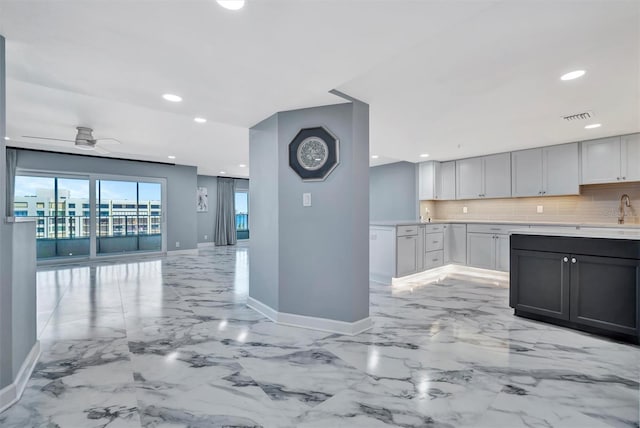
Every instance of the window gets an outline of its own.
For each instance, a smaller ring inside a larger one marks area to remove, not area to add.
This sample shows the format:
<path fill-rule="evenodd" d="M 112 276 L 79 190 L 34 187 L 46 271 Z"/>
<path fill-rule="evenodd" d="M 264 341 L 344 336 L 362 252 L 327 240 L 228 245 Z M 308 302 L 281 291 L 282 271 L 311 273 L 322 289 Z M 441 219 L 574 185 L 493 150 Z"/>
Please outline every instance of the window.
<path fill-rule="evenodd" d="M 15 202 L 14 205 L 14 209 L 24 209 L 28 208 L 28 202 Z"/>
<path fill-rule="evenodd" d="M 160 207 L 160 205 L 158 205 L 152 204 L 151 207 L 151 209 L 159 209 Z"/>
<path fill-rule="evenodd" d="M 144 209 L 146 210 L 148 206 L 145 204 L 139 204 L 138 207 L 140 209 Z"/>
<path fill-rule="evenodd" d="M 36 208 L 40 209 L 44 209 L 45 207 L 45 203 L 41 202 L 37 202 L 39 203 L 36 203 Z"/>
<path fill-rule="evenodd" d="M 127 209 L 134 209 L 137 207 L 133 204 L 126 204 L 125 207 Z"/>
<path fill-rule="evenodd" d="M 123 207 L 123 205 L 121 204 L 113 204 L 113 209 L 122 209 Z"/>
<path fill-rule="evenodd" d="M 37 216 L 42 217 L 44 217 L 45 213 L 45 211 L 43 210 L 37 210 Z"/>
<path fill-rule="evenodd" d="M 90 215 L 90 211 L 83 211 L 83 216 L 85 217 L 89 217 Z"/>
<path fill-rule="evenodd" d="M 74 211 L 69 211 L 69 216 L 75 216 L 76 214 L 76 212 Z"/>
<path fill-rule="evenodd" d="M 20 210 L 14 210 L 14 216 L 17 217 L 27 217 L 28 215 L 28 211 Z"/>
<path fill-rule="evenodd" d="M 69 208 L 74 209 L 76 208 L 76 204 L 74 203 L 70 203 L 68 204 Z"/>
<path fill-rule="evenodd" d="M 83 209 L 87 209 L 90 208 L 90 204 L 86 203 L 88 204 L 83 203 L 82 206 Z"/>
<path fill-rule="evenodd" d="M 248 191 L 239 191 L 235 193 L 235 209 L 236 231 L 238 239 L 249 239 L 248 209 Z"/>

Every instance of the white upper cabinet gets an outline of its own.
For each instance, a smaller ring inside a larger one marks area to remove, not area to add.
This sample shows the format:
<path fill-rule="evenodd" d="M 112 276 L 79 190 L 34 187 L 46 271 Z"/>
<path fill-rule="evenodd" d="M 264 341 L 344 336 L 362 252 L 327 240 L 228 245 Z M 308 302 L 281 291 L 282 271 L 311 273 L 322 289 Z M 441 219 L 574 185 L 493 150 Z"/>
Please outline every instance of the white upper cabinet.
<path fill-rule="evenodd" d="M 465 159 L 456 161 L 456 199 L 462 199 L 493 198 L 511 197 L 511 158 L 509 153 L 504 153 L 484 157 Z"/>
<path fill-rule="evenodd" d="M 577 142 L 576 143 L 512 152 L 512 195 L 518 197 L 579 194 L 579 169 L 578 146 Z"/>
<path fill-rule="evenodd" d="M 443 200 L 452 200 L 456 199 L 456 178 L 455 161 L 451 161 L 449 162 L 442 162 L 436 172 L 436 199 Z"/>
<path fill-rule="evenodd" d="M 621 137 L 621 179 L 629 181 L 640 181 L 640 134 L 632 134 L 630 135 L 625 135 Z"/>
<path fill-rule="evenodd" d="M 438 167 L 438 162 L 432 161 L 418 163 L 418 188 L 419 200 L 431 200 L 436 199 L 436 170 Z"/>

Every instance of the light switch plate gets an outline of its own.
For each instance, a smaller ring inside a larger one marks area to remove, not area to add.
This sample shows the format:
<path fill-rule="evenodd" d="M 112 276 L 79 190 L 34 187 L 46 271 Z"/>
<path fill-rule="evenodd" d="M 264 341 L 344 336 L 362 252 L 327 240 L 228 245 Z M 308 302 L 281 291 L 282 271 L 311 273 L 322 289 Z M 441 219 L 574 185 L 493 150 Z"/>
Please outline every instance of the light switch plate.
<path fill-rule="evenodd" d="M 463 208 L 463 212 L 464 214 L 468 213 L 468 207 L 464 206 Z"/>
<path fill-rule="evenodd" d="M 537 208 L 537 213 L 543 213 L 544 211 L 544 210 L 542 205 L 538 205 Z"/>
<path fill-rule="evenodd" d="M 303 206 L 308 207 L 312 206 L 311 195 L 311 193 L 303 193 Z"/>

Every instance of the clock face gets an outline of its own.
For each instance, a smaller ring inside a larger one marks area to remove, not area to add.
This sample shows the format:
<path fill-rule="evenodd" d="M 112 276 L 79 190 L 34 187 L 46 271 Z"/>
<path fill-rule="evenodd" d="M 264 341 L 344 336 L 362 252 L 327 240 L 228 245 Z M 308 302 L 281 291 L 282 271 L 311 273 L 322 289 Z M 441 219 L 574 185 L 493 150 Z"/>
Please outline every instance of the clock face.
<path fill-rule="evenodd" d="M 327 143 L 323 139 L 313 136 L 305 139 L 301 142 L 297 150 L 297 159 L 300 165 L 305 169 L 309 171 L 314 171 L 320 169 L 327 162 L 329 151 Z"/>

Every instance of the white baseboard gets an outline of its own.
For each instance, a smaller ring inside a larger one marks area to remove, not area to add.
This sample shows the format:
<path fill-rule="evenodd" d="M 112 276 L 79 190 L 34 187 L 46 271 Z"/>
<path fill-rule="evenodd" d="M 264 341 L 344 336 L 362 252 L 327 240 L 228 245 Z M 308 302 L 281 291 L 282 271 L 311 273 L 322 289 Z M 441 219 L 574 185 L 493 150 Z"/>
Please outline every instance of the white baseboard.
<path fill-rule="evenodd" d="M 13 383 L 8 385 L 0 391 L 0 413 L 7 409 L 17 402 L 22 396 L 23 392 L 40 356 L 40 342 L 36 340 L 36 342 L 27 356 L 20 369 Z"/>
<path fill-rule="evenodd" d="M 177 250 L 167 251 L 167 255 L 169 256 L 180 255 L 198 255 L 198 249 L 197 248 L 193 249 Z"/>
<path fill-rule="evenodd" d="M 280 312 L 257 300 L 249 297 L 247 301 L 248 306 L 278 324 L 286 325 L 347 335 L 357 335 L 371 328 L 373 325 L 372 319 L 369 317 L 353 322 L 347 322 L 322 318 L 306 316 L 295 314 Z"/>
<path fill-rule="evenodd" d="M 461 277 L 476 281 L 491 283 L 500 287 L 509 287 L 509 272 L 498 271 L 453 264 L 448 265 L 442 266 L 399 278 L 392 278 L 392 283 L 393 287 L 413 286 L 419 285 L 441 280 L 447 277 Z"/>
<path fill-rule="evenodd" d="M 202 248 L 215 247 L 215 244 L 212 242 L 201 242 L 203 243 L 198 243 L 198 249 Z"/>

